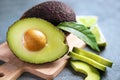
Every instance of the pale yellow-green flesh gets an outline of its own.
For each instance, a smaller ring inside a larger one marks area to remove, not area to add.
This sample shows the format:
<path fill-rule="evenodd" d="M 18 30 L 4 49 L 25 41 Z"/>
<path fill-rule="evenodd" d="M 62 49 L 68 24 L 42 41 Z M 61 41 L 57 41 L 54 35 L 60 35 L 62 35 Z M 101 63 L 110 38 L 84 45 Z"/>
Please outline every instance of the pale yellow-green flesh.
<path fill-rule="evenodd" d="M 76 59 L 87 63 L 95 67 L 96 68 L 101 70 L 104 71 L 106 70 L 106 66 L 105 66 L 102 64 L 101 64 L 94 60 L 90 58 L 86 57 L 82 55 L 76 54 L 78 53 L 71 52 L 69 53 L 70 57 L 73 57 L 71 58 Z"/>
<path fill-rule="evenodd" d="M 44 63 L 53 61 L 61 57 L 67 52 L 68 48 L 66 44 L 64 43 L 65 39 L 65 37 L 63 33 L 50 23 L 44 20 L 40 19 L 32 18 L 28 18 L 30 19 L 25 19 L 18 21 L 10 27 L 7 33 L 7 39 L 9 46 L 16 56 L 20 58 L 21 60 L 32 63 Z M 35 29 L 39 30 L 45 34 L 47 39 L 47 43 L 43 49 L 39 51 L 31 51 L 24 47 L 23 43 L 23 39 L 24 33 L 28 30 L 30 29 Z"/>
<path fill-rule="evenodd" d="M 106 46 L 106 44 L 107 46 L 106 41 L 101 31 L 98 26 L 99 25 L 96 25 L 90 28 L 90 29 L 95 36 L 98 44 L 100 46 Z"/>
<path fill-rule="evenodd" d="M 112 66 L 112 62 L 109 60 L 98 55 L 94 53 L 86 51 L 82 49 L 79 49 L 75 47 L 73 48 L 73 52 L 78 53 L 78 54 L 86 57 L 94 60 L 99 63 L 104 65 L 105 66 L 111 67 Z"/>
<path fill-rule="evenodd" d="M 77 22 L 84 25 L 89 28 L 90 27 L 96 24 L 97 20 L 97 17 L 95 16 L 77 16 L 76 18 Z"/>
<path fill-rule="evenodd" d="M 99 47 L 105 47 L 106 45 L 106 41 L 98 25 L 97 24 L 97 16 L 77 16 L 76 18 L 77 22 L 84 25 L 89 28 L 90 28 L 90 29 L 95 36 L 96 38 L 97 44 L 98 42 Z"/>
<path fill-rule="evenodd" d="M 83 80 L 100 80 L 100 74 L 98 70 L 92 66 L 84 62 L 80 61 L 70 61 L 71 66 L 72 66 L 75 71 L 80 72 L 86 75 L 86 78 Z"/>

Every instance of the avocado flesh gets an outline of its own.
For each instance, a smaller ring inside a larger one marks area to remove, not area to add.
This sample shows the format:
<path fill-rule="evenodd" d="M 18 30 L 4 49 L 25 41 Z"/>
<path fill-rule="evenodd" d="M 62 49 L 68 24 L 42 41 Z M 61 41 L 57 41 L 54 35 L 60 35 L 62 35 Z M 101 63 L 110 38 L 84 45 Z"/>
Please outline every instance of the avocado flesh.
<path fill-rule="evenodd" d="M 22 60 L 26 62 L 38 64 L 54 61 L 54 60 L 58 59 L 64 55 L 68 51 L 68 47 L 65 42 L 65 37 L 64 33 L 55 27 L 55 26 L 48 22 L 42 19 L 33 18 L 29 18 L 27 19 L 23 19 L 16 22 L 11 26 L 9 28 L 7 34 L 7 41 L 10 48 L 17 57 Z M 47 43 L 46 43 L 45 47 L 40 50 L 36 51 L 31 51 L 26 48 L 23 43 L 24 43 L 23 41 L 23 37 L 26 31 L 30 29 L 36 29 L 44 33 L 47 39 Z"/>
<path fill-rule="evenodd" d="M 100 48 L 101 47 L 105 47 L 107 44 L 105 38 L 102 33 L 98 25 L 97 24 L 95 25 L 90 28 L 91 32 L 95 35 L 97 42 Z"/>
<path fill-rule="evenodd" d="M 80 61 L 72 61 L 71 59 L 70 63 L 74 70 L 78 72 L 80 72 L 86 75 L 86 78 L 83 80 L 100 80 L 100 74 L 98 70 L 92 66 L 84 62 Z"/>
<path fill-rule="evenodd" d="M 96 68 L 101 70 L 104 71 L 106 70 L 106 66 L 103 65 L 97 62 L 96 61 L 82 55 L 76 54 L 78 53 L 70 52 L 69 51 L 69 56 L 76 60 L 79 60 L 87 63 L 95 67 Z"/>
<path fill-rule="evenodd" d="M 77 53 L 81 55 L 89 58 L 94 60 L 99 63 L 104 65 L 105 66 L 111 67 L 112 66 L 112 62 L 109 60 L 98 55 L 94 53 L 86 51 L 85 50 L 74 47 L 73 50 L 73 52 Z"/>
<path fill-rule="evenodd" d="M 105 38 L 100 29 L 97 23 L 98 18 L 96 17 L 98 16 L 76 16 L 76 21 L 81 24 L 85 25 L 86 27 L 90 29 L 90 30 L 94 35 L 96 38 L 97 43 L 100 48 L 105 48 L 107 44 Z"/>

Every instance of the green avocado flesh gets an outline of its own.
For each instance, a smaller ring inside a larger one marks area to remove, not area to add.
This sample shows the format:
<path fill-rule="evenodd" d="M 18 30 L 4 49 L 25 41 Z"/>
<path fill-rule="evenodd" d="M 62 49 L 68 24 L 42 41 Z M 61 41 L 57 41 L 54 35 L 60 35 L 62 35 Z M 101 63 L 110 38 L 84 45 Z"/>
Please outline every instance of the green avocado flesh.
<path fill-rule="evenodd" d="M 80 61 L 72 61 L 71 59 L 70 63 L 72 67 L 75 71 L 80 72 L 86 75 L 86 78 L 83 80 L 100 80 L 100 74 L 98 70 L 92 66 L 84 62 Z"/>
<path fill-rule="evenodd" d="M 94 53 L 86 51 L 82 49 L 79 49 L 75 47 L 73 48 L 73 52 L 77 53 L 88 58 L 90 58 L 101 64 L 105 66 L 111 67 L 112 66 L 112 62 L 109 60 L 98 55 Z"/>
<path fill-rule="evenodd" d="M 10 48 L 17 57 L 22 60 L 26 62 L 38 64 L 54 61 L 54 60 L 58 59 L 64 55 L 68 51 L 68 47 L 66 43 L 65 42 L 65 37 L 64 33 L 55 27 L 55 26 L 48 22 L 42 19 L 32 18 L 25 18 L 27 19 L 22 19 L 16 22 L 10 27 L 9 28 L 7 34 L 7 41 Z M 36 51 L 32 51 L 28 49 L 24 46 L 24 36 L 27 31 L 31 29 L 34 29 L 43 33 L 46 37 L 46 42 L 45 46 L 41 49 Z"/>
<path fill-rule="evenodd" d="M 70 51 L 69 56 L 76 60 L 79 60 L 87 63 L 95 67 L 96 68 L 101 70 L 104 71 L 106 70 L 106 66 L 103 65 L 90 58 L 86 57 L 82 55 L 80 55 L 76 53 L 72 52 L 71 53 Z"/>
<path fill-rule="evenodd" d="M 96 26 L 92 26 L 90 29 L 95 36 L 98 44 L 100 48 L 101 47 L 105 47 L 107 44 L 105 38 L 102 33 L 98 25 L 94 25 Z"/>
<path fill-rule="evenodd" d="M 98 16 L 77 16 L 76 18 L 77 22 L 84 25 L 88 28 L 89 28 L 92 33 L 93 33 L 96 38 L 97 43 L 99 47 L 103 47 L 104 48 L 107 44 L 105 38 L 100 29 L 97 23 L 98 18 L 96 17 Z"/>

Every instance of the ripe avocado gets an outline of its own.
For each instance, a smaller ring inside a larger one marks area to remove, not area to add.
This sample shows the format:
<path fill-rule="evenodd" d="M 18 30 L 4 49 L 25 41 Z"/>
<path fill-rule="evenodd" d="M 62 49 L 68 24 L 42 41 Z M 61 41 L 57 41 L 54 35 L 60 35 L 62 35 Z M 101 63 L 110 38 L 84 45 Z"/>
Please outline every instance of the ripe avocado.
<path fill-rule="evenodd" d="M 104 71 L 106 70 L 106 66 L 105 66 L 102 64 L 101 64 L 94 60 L 85 56 L 77 54 L 78 53 L 71 52 L 70 51 L 69 56 L 76 60 L 79 60 L 87 63 L 95 67 L 96 68 L 101 70 Z"/>
<path fill-rule="evenodd" d="M 100 80 L 100 74 L 98 70 L 92 66 L 84 62 L 80 61 L 70 61 L 71 65 L 75 71 L 80 72 L 86 75 L 86 76 L 85 80 Z"/>
<path fill-rule="evenodd" d="M 17 57 L 22 60 L 26 62 L 38 64 L 50 62 L 60 58 L 61 57 L 68 51 L 68 47 L 66 43 L 65 42 L 65 37 L 64 33 L 55 27 L 50 23 L 42 19 L 32 18 L 25 18 L 27 19 L 22 19 L 17 21 L 11 26 L 10 26 L 8 30 L 6 39 L 7 39 L 8 44 L 10 48 Z"/>
<path fill-rule="evenodd" d="M 75 13 L 69 6 L 62 2 L 58 1 L 48 1 L 44 2 L 33 7 L 24 13 L 22 17 L 20 17 L 22 18 L 20 19 L 33 17 L 45 19 L 46 20 L 50 22 L 56 26 L 57 25 L 61 22 L 68 21 L 76 21 L 76 18 Z"/>
<path fill-rule="evenodd" d="M 105 66 L 112 67 L 112 65 L 113 63 L 109 60 L 98 55 L 94 53 L 81 49 L 74 47 L 73 50 L 73 52 L 78 53 L 78 54 L 86 57 L 92 59 L 101 64 Z"/>

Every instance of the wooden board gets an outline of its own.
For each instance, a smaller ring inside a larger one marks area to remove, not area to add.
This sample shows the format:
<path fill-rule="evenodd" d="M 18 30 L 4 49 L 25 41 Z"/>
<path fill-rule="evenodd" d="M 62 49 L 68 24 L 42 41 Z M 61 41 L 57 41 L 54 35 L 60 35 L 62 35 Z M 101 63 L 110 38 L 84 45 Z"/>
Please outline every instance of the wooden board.
<path fill-rule="evenodd" d="M 27 63 L 20 60 L 12 53 L 7 44 L 7 42 L 4 42 L 4 43 L 0 45 L 0 60 L 1 60 L 7 63 L 5 63 L 1 65 L 0 66 L 0 80 L 15 80 L 24 72 L 29 72 L 35 75 L 45 79 L 50 80 L 57 76 L 64 68 L 67 62 L 67 59 L 70 58 L 66 55 L 63 57 L 53 62 L 49 63 L 42 64 L 40 65 Z M 79 39 L 75 36 L 71 34 L 66 38 L 68 43 L 68 44 L 70 48 L 68 49 L 71 51 L 74 45 L 75 46 L 81 48 L 85 46 L 85 43 L 81 40 Z"/>

